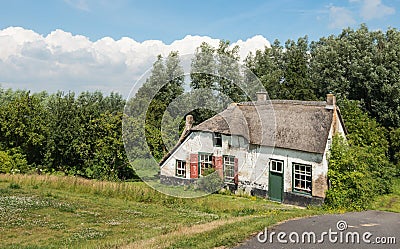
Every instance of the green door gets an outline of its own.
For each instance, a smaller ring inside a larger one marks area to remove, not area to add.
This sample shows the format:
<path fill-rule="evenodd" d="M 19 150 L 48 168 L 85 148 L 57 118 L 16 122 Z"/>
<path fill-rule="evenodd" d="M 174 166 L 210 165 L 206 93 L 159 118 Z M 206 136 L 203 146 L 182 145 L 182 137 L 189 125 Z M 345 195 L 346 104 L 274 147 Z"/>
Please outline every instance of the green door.
<path fill-rule="evenodd" d="M 269 179 L 269 189 L 268 193 L 271 200 L 282 202 L 283 198 L 283 161 L 271 160 L 270 164 Z"/>

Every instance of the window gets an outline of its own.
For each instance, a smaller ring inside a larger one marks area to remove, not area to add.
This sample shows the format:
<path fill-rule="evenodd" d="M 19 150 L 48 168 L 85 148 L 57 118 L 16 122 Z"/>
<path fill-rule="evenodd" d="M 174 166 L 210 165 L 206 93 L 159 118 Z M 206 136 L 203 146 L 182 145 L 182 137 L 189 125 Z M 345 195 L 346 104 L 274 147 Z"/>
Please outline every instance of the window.
<path fill-rule="evenodd" d="M 186 163 L 185 161 L 177 160 L 176 161 L 176 175 L 177 177 L 181 177 L 185 178 L 186 176 Z"/>
<path fill-rule="evenodd" d="M 199 155 L 199 163 L 200 175 L 203 175 L 204 170 L 210 169 L 213 168 L 212 159 L 212 154 L 206 154 L 202 153 L 200 154 Z"/>
<path fill-rule="evenodd" d="M 223 157 L 224 175 L 224 180 L 227 182 L 231 182 L 233 181 L 235 172 L 234 171 L 234 157 L 232 156 L 225 156 Z"/>
<path fill-rule="evenodd" d="M 279 173 L 283 173 L 283 161 L 275 160 L 271 159 L 270 164 L 270 171 L 272 172 Z"/>
<path fill-rule="evenodd" d="M 219 133 L 214 133 L 213 136 L 214 147 L 222 147 L 222 135 Z"/>
<path fill-rule="evenodd" d="M 301 192 L 304 193 L 311 194 L 312 190 L 312 169 L 311 165 L 306 165 L 294 163 L 293 165 L 294 185 L 293 187 L 295 191 Z"/>

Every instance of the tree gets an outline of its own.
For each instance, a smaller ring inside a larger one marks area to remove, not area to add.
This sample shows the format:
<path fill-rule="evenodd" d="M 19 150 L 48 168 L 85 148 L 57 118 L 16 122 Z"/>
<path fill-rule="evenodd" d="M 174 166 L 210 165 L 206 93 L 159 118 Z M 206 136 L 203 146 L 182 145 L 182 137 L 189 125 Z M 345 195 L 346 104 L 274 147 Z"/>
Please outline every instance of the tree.
<path fill-rule="evenodd" d="M 230 41 L 220 41 L 218 48 L 216 50 L 217 72 L 216 79 L 217 83 L 216 90 L 222 95 L 229 97 L 229 100 L 222 96 L 218 98 L 221 99 L 223 105 L 229 104 L 233 102 L 241 102 L 247 100 L 247 96 L 240 87 L 243 80 L 243 76 L 241 74 L 239 65 L 239 61 L 240 57 L 238 53 L 239 51 L 239 46 L 237 45 L 230 49 Z"/>
<path fill-rule="evenodd" d="M 78 107 L 75 100 L 75 95 L 72 91 L 66 94 L 59 92 L 49 97 L 47 106 L 49 113 L 49 121 L 48 126 L 50 131 L 48 138 L 48 142 L 46 148 L 46 153 L 45 158 L 46 168 L 51 171 L 61 171 L 68 175 L 68 171 L 74 172 L 76 167 L 80 167 L 83 163 L 79 154 L 81 154 L 76 149 L 76 145 L 75 141 L 80 136 L 80 122 L 78 118 Z"/>
<path fill-rule="evenodd" d="M 0 141 L 1 147 L 8 149 L 16 149 L 21 151 L 25 154 L 28 164 L 39 165 L 43 164 L 44 150 L 46 143 L 46 138 L 48 133 L 47 120 L 48 115 L 40 95 L 30 94 L 30 92 L 23 91 L 14 93 L 8 92 L 8 96 L 3 100 L 3 104 L 0 108 L 0 132 L 1 130 Z"/>
<path fill-rule="evenodd" d="M 366 25 L 362 25 L 358 30 L 346 29 L 338 36 L 331 36 L 327 38 L 321 38 L 319 42 L 314 42 L 311 46 L 311 61 L 310 65 L 312 73 L 312 79 L 316 84 L 321 86 L 319 93 L 322 97 L 326 92 L 333 92 L 340 98 L 346 98 L 355 100 L 359 100 L 364 110 L 365 110 L 380 123 L 387 127 L 400 127 L 400 76 L 399 78 L 400 67 L 398 56 L 400 49 L 400 33 L 395 29 L 388 29 L 385 34 L 381 31 L 369 31 Z"/>
<path fill-rule="evenodd" d="M 394 165 L 390 163 L 387 157 L 388 147 L 388 142 L 385 136 L 385 129 L 379 125 L 376 121 L 361 110 L 356 101 L 348 101 L 346 100 L 341 102 L 341 108 L 345 123 L 349 133 L 346 142 L 342 137 L 338 136 L 334 137 L 329 157 L 329 164 L 328 177 L 331 184 L 330 188 L 326 194 L 326 205 L 329 207 L 347 209 L 362 210 L 367 208 L 375 196 L 382 194 L 386 194 L 392 192 L 392 181 L 395 171 Z"/>
<path fill-rule="evenodd" d="M 138 91 L 133 98 L 129 100 L 125 109 L 125 114 L 127 115 L 124 119 L 124 141 L 128 148 L 130 159 L 138 158 L 138 156 L 149 158 L 150 156 L 144 146 L 142 151 L 137 146 L 147 145 L 151 153 L 156 159 L 160 160 L 167 152 L 166 146 L 162 140 L 161 129 L 162 123 L 161 123 L 164 112 L 171 111 L 175 111 L 167 108 L 172 101 L 183 93 L 183 85 L 184 79 L 183 70 L 180 64 L 179 56 L 177 52 L 171 52 L 165 60 L 160 55 L 154 64 L 150 76 Z"/>
<path fill-rule="evenodd" d="M 297 43 L 292 40 L 288 40 L 285 44 L 285 52 L 283 53 L 284 69 L 284 74 L 283 78 L 280 83 L 282 93 L 281 97 L 285 99 L 310 100 L 316 100 L 317 96 L 315 92 L 317 91 L 317 87 L 310 78 L 309 65 L 310 56 L 309 51 L 308 40 L 307 36 L 298 39 Z"/>

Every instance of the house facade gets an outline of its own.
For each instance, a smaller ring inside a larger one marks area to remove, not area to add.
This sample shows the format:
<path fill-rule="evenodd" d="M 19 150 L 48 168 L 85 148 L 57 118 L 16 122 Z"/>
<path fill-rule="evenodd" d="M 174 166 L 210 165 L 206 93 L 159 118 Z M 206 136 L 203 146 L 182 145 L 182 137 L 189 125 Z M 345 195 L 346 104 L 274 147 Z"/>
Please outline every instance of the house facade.
<path fill-rule="evenodd" d="M 328 94 L 326 101 L 300 101 L 278 100 L 266 101 L 266 93 L 258 93 L 258 101 L 233 104 L 222 112 L 192 128 L 193 117 L 187 117 L 187 125 L 178 144 L 160 163 L 160 174 L 162 183 L 183 184 L 202 177 L 206 170 L 210 168 L 215 169 L 228 187 L 235 190 L 240 189 L 254 195 L 263 196 L 275 201 L 301 205 L 318 204 L 323 202 L 328 185 L 328 156 L 333 136 L 338 133 L 345 136 L 346 132 L 339 110 L 336 105 L 335 96 Z"/>

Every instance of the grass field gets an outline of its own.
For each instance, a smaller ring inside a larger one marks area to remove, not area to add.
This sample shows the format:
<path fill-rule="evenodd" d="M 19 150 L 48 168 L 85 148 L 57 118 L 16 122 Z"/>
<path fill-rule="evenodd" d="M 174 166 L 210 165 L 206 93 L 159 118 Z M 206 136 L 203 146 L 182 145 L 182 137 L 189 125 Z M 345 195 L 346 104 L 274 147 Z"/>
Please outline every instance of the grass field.
<path fill-rule="evenodd" d="M 190 199 L 175 198 L 161 194 L 142 183 L 121 183 L 94 181 L 71 177 L 21 175 L 0 175 L 0 248 L 199 248 L 230 247 L 270 225 L 283 220 L 322 213 L 321 209 L 302 209 L 271 202 L 261 198 L 215 194 L 200 198 Z"/>
<path fill-rule="evenodd" d="M 378 210 L 394 212 L 400 213 L 400 178 L 395 178 L 393 186 L 393 193 L 386 195 L 378 197 L 374 202 L 372 208 Z"/>

